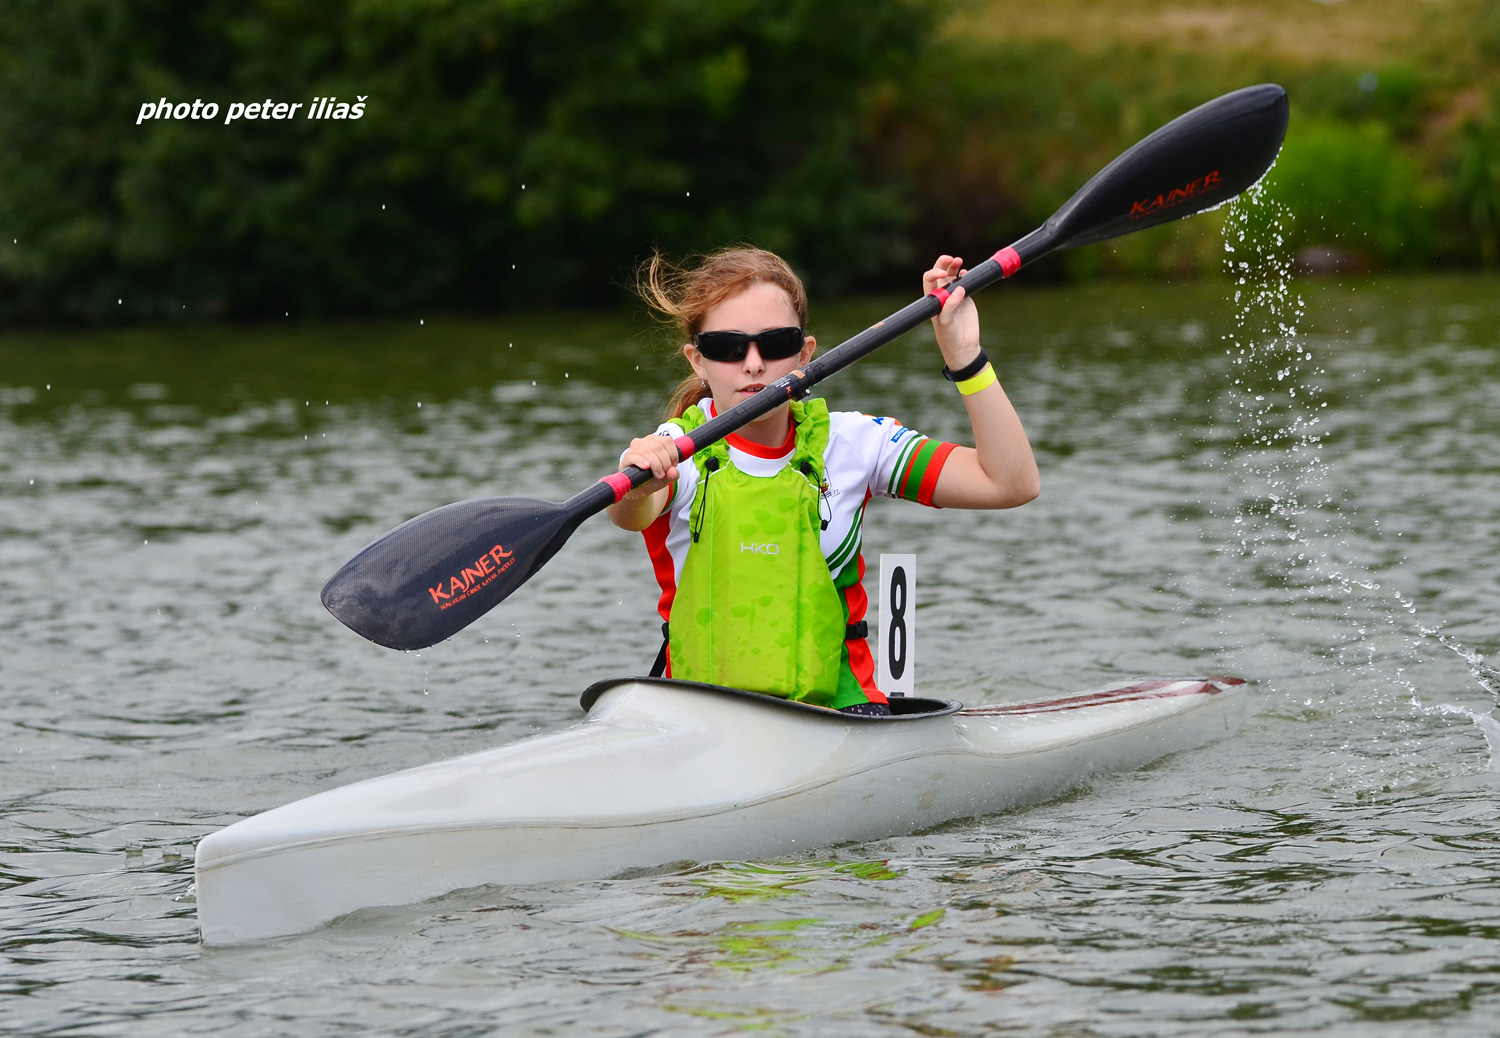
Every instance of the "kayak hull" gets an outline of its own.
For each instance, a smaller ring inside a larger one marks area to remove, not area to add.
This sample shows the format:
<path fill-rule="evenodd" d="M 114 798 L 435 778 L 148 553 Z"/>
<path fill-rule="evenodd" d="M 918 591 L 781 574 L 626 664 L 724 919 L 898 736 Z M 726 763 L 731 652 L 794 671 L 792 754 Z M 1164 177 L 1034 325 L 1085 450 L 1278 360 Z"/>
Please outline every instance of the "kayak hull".
<path fill-rule="evenodd" d="M 944 699 L 894 701 L 903 716 L 871 719 L 697 683 L 641 678 L 600 683 L 585 693 L 586 719 L 569 729 L 334 789 L 236 823 L 201 840 L 197 853 L 196 894 L 202 940 L 210 945 L 301 933 L 360 908 L 414 903 L 469 887 L 592 879 L 681 860 L 761 859 L 841 843 L 902 835 L 958 819 L 1035 804 L 1103 773 L 1126 770 L 1231 733 L 1243 712 L 1243 696 L 1235 679 L 1150 680 L 1060 699 L 967 709 Z"/>

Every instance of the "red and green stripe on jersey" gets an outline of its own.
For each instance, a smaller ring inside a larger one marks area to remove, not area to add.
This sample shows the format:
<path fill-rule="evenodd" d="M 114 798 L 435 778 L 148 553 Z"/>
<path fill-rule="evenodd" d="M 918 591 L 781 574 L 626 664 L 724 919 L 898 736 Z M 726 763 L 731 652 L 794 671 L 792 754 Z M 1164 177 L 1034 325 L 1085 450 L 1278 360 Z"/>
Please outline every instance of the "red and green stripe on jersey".
<path fill-rule="evenodd" d="M 941 470 L 956 444 L 933 440 L 919 434 L 912 436 L 899 458 L 889 484 L 888 493 L 892 496 L 914 501 L 932 507 L 932 498 Z"/>

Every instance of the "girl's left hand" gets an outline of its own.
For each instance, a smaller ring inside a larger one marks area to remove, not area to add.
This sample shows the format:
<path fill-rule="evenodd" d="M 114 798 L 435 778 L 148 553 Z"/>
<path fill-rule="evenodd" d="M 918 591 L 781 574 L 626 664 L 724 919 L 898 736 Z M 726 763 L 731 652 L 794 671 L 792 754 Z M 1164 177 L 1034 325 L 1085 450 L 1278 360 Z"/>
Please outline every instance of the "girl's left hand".
<path fill-rule="evenodd" d="M 960 287 L 951 294 L 939 314 L 932 321 L 937 341 L 945 362 L 950 370 L 958 370 L 974 361 L 980 351 L 980 333 L 977 309 L 965 290 Z M 926 295 L 967 273 L 961 258 L 944 254 L 938 258 L 931 269 L 923 273 L 923 290 Z"/>

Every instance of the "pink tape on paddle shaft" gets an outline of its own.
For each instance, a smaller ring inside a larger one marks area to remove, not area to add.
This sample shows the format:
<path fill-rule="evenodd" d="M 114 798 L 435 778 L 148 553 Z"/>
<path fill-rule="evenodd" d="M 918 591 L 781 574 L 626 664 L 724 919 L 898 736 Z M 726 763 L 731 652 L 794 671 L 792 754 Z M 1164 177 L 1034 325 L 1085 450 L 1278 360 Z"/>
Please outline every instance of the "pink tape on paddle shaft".
<path fill-rule="evenodd" d="M 679 461 L 687 458 L 695 452 L 696 447 L 693 441 L 689 436 L 684 435 L 674 439 L 674 442 L 678 449 L 679 455 Z"/>
<path fill-rule="evenodd" d="M 601 478 L 599 482 L 608 484 L 614 492 L 616 502 L 618 502 L 632 489 L 629 477 L 622 472 L 618 472 Z"/>
<path fill-rule="evenodd" d="M 1012 247 L 1007 246 L 994 254 L 991 258 L 999 264 L 1004 278 L 1010 277 L 1021 267 L 1022 263 L 1020 256 Z M 940 305 L 945 305 L 951 294 L 948 288 L 939 288 L 928 294 L 938 299 Z"/>
<path fill-rule="evenodd" d="M 1013 275 L 1022 266 L 1022 260 L 1014 248 L 1008 246 L 996 252 L 992 258 L 1002 267 L 1002 276 L 1007 278 Z"/>

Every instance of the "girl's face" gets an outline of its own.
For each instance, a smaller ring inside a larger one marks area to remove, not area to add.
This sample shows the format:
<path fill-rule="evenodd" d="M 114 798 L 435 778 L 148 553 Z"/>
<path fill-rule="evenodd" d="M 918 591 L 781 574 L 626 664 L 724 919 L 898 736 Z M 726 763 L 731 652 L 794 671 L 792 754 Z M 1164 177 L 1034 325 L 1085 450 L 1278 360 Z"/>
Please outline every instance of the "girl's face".
<path fill-rule="evenodd" d="M 715 361 L 705 358 L 695 345 L 687 343 L 684 352 L 695 373 L 705 381 L 720 413 L 748 398 L 766 386 L 811 361 L 816 345 L 815 339 L 808 335 L 800 352 L 790 357 L 772 360 L 762 359 L 757 343 L 750 346 L 745 357 L 739 361 Z M 800 322 L 788 294 L 777 285 L 759 282 L 712 308 L 705 316 L 702 331 L 737 331 L 751 334 L 771 329 L 795 326 Z"/>

